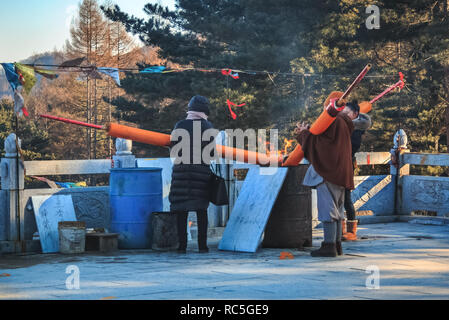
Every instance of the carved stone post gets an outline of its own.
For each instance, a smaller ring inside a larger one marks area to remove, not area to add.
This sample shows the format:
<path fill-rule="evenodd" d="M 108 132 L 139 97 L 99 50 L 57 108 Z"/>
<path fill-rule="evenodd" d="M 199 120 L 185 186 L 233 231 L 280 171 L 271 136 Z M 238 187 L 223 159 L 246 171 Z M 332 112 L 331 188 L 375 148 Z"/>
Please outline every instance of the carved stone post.
<path fill-rule="evenodd" d="M 116 138 L 116 154 L 113 158 L 114 162 L 114 168 L 135 168 L 136 166 L 136 160 L 134 155 L 132 155 L 132 142 L 133 141 L 120 138 Z"/>
<path fill-rule="evenodd" d="M 5 201 L 1 204 L 3 207 L 0 212 L 6 212 L 7 234 L 7 240 L 16 241 L 20 240 L 20 233 L 21 226 L 20 222 L 21 218 L 20 198 L 23 197 L 24 181 L 24 166 L 20 159 L 18 164 L 17 159 L 16 134 L 12 133 L 6 138 L 4 145 L 6 154 L 4 159 L 3 157 L 0 162 L 1 182 L 1 188 L 3 193 L 5 193 L 4 197 Z M 20 149 L 21 143 L 20 139 L 17 139 L 19 147 Z"/>
<path fill-rule="evenodd" d="M 394 136 L 394 145 L 390 152 L 391 156 L 390 169 L 390 173 L 392 176 L 392 180 L 395 185 L 395 199 L 394 214 L 402 214 L 402 202 L 403 198 L 402 189 L 402 176 L 409 174 L 410 168 L 410 164 L 403 164 L 402 157 L 403 154 L 410 151 L 407 147 L 408 139 L 406 134 L 403 129 L 399 129 Z"/>

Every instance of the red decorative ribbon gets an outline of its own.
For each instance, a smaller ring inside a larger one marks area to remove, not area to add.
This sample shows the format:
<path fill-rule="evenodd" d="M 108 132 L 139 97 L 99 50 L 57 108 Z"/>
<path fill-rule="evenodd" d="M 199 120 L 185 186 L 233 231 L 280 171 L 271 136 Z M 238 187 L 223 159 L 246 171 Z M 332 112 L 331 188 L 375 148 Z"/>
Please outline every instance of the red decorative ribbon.
<path fill-rule="evenodd" d="M 222 68 L 221 73 L 226 76 L 230 76 L 234 79 L 239 79 L 239 77 L 238 73 L 232 73 L 232 70 L 230 69 L 223 69 Z"/>
<path fill-rule="evenodd" d="M 232 102 L 228 99 L 226 100 L 228 101 L 226 101 L 232 118 L 235 120 L 237 117 L 237 116 L 233 111 L 231 107 L 232 106 L 236 107 L 240 107 L 246 105 L 246 103 L 241 103 L 243 104 L 238 105 Z"/>

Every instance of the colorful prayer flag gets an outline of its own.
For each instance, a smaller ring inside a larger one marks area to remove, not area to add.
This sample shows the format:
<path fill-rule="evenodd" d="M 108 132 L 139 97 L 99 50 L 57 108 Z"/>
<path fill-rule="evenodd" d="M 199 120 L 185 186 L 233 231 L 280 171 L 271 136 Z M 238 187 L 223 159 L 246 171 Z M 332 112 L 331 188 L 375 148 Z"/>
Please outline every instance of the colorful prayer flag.
<path fill-rule="evenodd" d="M 161 73 L 167 68 L 163 66 L 151 66 L 153 67 L 148 67 L 141 71 L 139 72 L 142 73 Z"/>
<path fill-rule="evenodd" d="M 239 74 L 237 73 L 232 73 L 232 70 L 230 69 L 223 69 L 222 68 L 221 73 L 226 76 L 230 76 L 234 79 L 239 79 Z"/>
<path fill-rule="evenodd" d="M 118 68 L 111 68 L 103 67 L 99 67 L 98 70 L 101 73 L 105 74 L 113 79 L 115 83 L 119 86 L 121 85 L 120 83 L 119 72 Z"/>
<path fill-rule="evenodd" d="M 1 64 L 4 69 L 6 77 L 13 91 L 14 91 L 21 85 L 19 81 L 19 76 L 16 72 L 15 69 L 14 64 L 10 63 L 1 63 Z"/>
<path fill-rule="evenodd" d="M 19 116 L 25 115 L 26 116 L 30 115 L 29 114 L 27 110 L 24 106 L 24 100 L 18 89 L 14 90 L 14 109 L 15 113 Z"/>
<path fill-rule="evenodd" d="M 16 70 L 19 75 L 19 80 L 20 78 L 20 74 L 23 78 L 23 86 L 26 93 L 29 94 L 32 89 L 36 83 L 37 81 L 34 70 L 33 68 L 19 63 L 15 63 Z"/>
<path fill-rule="evenodd" d="M 56 184 L 57 185 L 63 188 L 72 188 L 87 187 L 87 186 L 86 182 L 82 181 L 82 182 L 75 183 L 71 182 L 55 182 Z"/>
<path fill-rule="evenodd" d="M 52 79 L 51 80 L 58 78 L 59 75 L 55 73 L 55 72 L 51 70 L 39 69 L 36 67 L 34 67 L 34 71 L 38 74 L 48 79 Z"/>

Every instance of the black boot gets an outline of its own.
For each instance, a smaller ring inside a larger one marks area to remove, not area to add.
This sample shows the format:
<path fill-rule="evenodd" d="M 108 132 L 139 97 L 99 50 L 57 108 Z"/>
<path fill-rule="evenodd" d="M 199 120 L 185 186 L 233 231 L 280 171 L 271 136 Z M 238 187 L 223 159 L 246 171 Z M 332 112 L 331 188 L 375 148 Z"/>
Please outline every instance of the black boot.
<path fill-rule="evenodd" d="M 199 253 L 205 253 L 209 252 L 209 248 L 207 246 L 207 240 L 208 224 L 208 220 L 207 211 L 205 210 L 198 210 L 197 213 L 198 235 L 198 245 Z"/>
<path fill-rule="evenodd" d="M 311 254 L 312 257 L 336 257 L 337 255 L 336 247 L 336 243 L 330 243 L 322 242 L 321 245 L 321 247 L 317 250 L 312 251 Z"/>
<path fill-rule="evenodd" d="M 178 243 L 178 247 L 177 252 L 180 253 L 186 253 L 187 241 L 187 219 L 188 213 L 186 212 L 177 212 L 177 223 Z"/>
<path fill-rule="evenodd" d="M 336 251 L 338 256 L 343 255 L 342 245 L 341 241 L 336 241 Z"/>

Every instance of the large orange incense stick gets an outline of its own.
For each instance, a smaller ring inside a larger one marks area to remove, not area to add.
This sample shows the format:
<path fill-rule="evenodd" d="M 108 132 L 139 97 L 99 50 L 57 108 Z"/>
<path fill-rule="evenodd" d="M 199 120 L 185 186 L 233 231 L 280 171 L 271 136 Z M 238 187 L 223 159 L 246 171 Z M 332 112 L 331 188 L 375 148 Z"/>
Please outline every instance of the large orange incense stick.
<path fill-rule="evenodd" d="M 309 130 L 312 134 L 317 135 L 322 133 L 332 124 L 336 117 L 336 116 L 345 104 L 345 99 L 350 93 L 360 82 L 370 69 L 372 65 L 368 64 L 364 68 L 361 72 L 347 89 L 344 93 L 340 92 L 332 92 L 326 100 L 325 105 L 325 110 L 321 114 L 318 119 L 314 122 Z M 304 157 L 304 153 L 300 144 L 297 144 L 294 150 L 288 157 L 283 164 L 283 166 L 297 166 L 301 161 Z M 338 99 L 335 104 L 335 107 L 328 107 L 332 99 Z"/>
<path fill-rule="evenodd" d="M 400 91 L 403 88 L 405 84 L 404 79 L 404 75 L 400 71 L 399 74 L 400 80 L 394 84 L 389 87 L 370 101 L 364 101 L 359 104 L 361 113 L 368 113 L 372 108 L 372 104 L 379 100 L 380 99 L 388 93 L 398 87 L 399 87 Z"/>
<path fill-rule="evenodd" d="M 170 135 L 147 130 L 140 129 L 113 123 L 111 123 L 106 126 L 107 134 L 114 137 L 122 138 L 153 145 L 162 146 L 170 146 Z M 217 152 L 222 157 L 227 159 L 240 161 L 242 162 L 263 165 L 268 165 L 271 163 L 279 163 L 282 159 L 276 155 L 268 155 L 261 153 L 234 148 L 221 145 L 216 145 Z"/>
<path fill-rule="evenodd" d="M 136 128 L 131 127 L 123 125 L 112 123 L 106 124 L 106 130 L 109 136 L 126 139 L 147 144 L 159 146 L 170 146 L 170 135 Z"/>
<path fill-rule="evenodd" d="M 107 131 L 108 135 L 113 137 L 126 139 L 147 144 L 165 147 L 170 146 L 170 135 L 131 127 L 114 123 L 110 123 L 105 126 L 96 125 L 79 121 L 48 115 L 39 115 L 41 117 L 63 122 Z M 271 155 L 229 147 L 221 145 L 216 145 L 217 153 L 223 158 L 242 162 L 267 166 L 273 164 L 278 164 L 282 161 L 282 157 L 275 155 Z"/>

